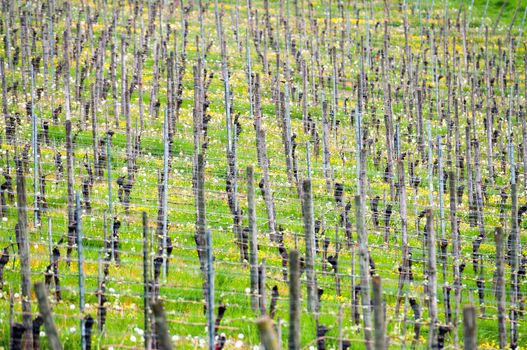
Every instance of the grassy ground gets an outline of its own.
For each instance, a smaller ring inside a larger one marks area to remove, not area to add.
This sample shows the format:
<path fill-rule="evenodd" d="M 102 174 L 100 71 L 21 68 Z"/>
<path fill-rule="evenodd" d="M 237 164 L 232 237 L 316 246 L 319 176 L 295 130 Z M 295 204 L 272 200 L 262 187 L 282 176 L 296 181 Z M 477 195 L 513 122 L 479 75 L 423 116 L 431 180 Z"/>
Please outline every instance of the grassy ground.
<path fill-rule="evenodd" d="M 195 10 L 191 16 L 188 55 L 182 112 L 173 149 L 174 157 L 168 191 L 170 234 L 175 246 L 167 280 L 160 288 L 168 315 L 171 333 L 178 349 L 202 348 L 206 338 L 206 321 L 201 300 L 201 280 L 194 240 L 195 216 L 192 186 L 192 65 L 197 57 L 193 37 L 200 32 Z M 221 329 L 230 341 L 225 348 L 248 348 L 259 343 L 254 321 L 259 316 L 250 310 L 248 263 L 240 263 L 225 192 L 225 155 L 226 139 L 222 83 L 220 78 L 218 46 L 214 45 L 206 63 L 215 74 L 209 93 L 211 121 L 209 128 L 210 143 L 206 165 L 207 222 L 214 238 L 216 303 L 225 303 L 227 310 Z M 122 267 L 111 266 L 108 286 L 108 315 L 104 333 L 95 332 L 94 343 L 97 349 L 140 348 L 143 325 L 142 246 L 141 211 L 147 211 L 152 229 L 157 211 L 157 175 L 162 166 L 162 121 L 158 119 L 147 123 L 142 142 L 142 154 L 138 161 L 139 172 L 132 193 L 130 216 L 126 217 L 122 205 L 115 202 L 115 212 L 123 224 L 121 228 Z M 262 77 L 264 124 L 266 130 L 278 224 L 285 229 L 286 247 L 293 248 L 297 239 L 299 250 L 304 251 L 301 207 L 294 188 L 288 183 L 280 133 L 271 98 L 271 77 Z M 398 206 L 395 202 L 391 236 L 388 246 L 383 243 L 382 230 L 374 230 L 369 209 L 367 223 L 372 255 L 382 280 L 387 307 L 388 334 L 394 349 L 404 340 L 410 345 L 414 320 L 410 310 L 404 337 L 402 319 L 396 319 L 394 313 L 400 257 L 400 242 Z M 339 261 L 343 295 L 337 298 L 333 274 L 321 272 L 321 256 L 316 259 L 318 285 L 324 289 L 319 322 L 330 328 L 327 341 L 328 348 L 335 348 L 338 334 L 337 309 L 343 306 L 343 337 L 353 340 L 352 348 L 363 349 L 363 334 L 351 322 L 351 283 L 358 281 L 358 263 L 352 277 L 352 256 L 349 249 L 343 249 Z M 225 3 L 231 83 L 234 94 L 234 112 L 239 113 L 243 130 L 239 140 L 239 174 L 240 204 L 246 209 L 245 168 L 250 165 L 256 166 L 255 134 L 249 112 L 244 66 L 244 52 L 238 52 L 230 23 L 235 4 Z M 92 212 L 83 215 L 86 286 L 86 313 L 95 317 L 97 310 L 97 259 L 103 244 L 103 214 L 108 208 L 108 186 L 102 179 L 95 184 L 92 195 Z M 63 246 L 60 273 L 64 300 L 53 304 L 54 317 L 66 349 L 79 349 L 79 301 L 77 264 L 66 265 Z M 258 191 L 257 210 L 260 248 L 259 257 L 267 262 L 267 290 L 277 284 L 280 296 L 276 318 L 281 319 L 282 339 L 287 339 L 288 302 L 287 284 L 282 280 L 281 262 L 276 247 L 268 240 L 265 206 Z M 41 145 L 42 172 L 48 174 L 47 197 L 49 208 L 44 218 L 51 217 L 53 243 L 66 233 L 66 182 L 56 182 L 52 146 Z M 497 335 L 495 299 L 492 288 L 495 251 L 492 235 L 480 246 L 484 257 L 486 292 L 486 316 L 478 318 L 478 341 L 484 349 L 496 347 Z M 351 200 L 356 188 L 355 172 L 354 131 L 341 107 L 338 117 L 342 124 L 340 139 L 344 145 L 345 164 L 341 161 L 333 143 L 331 162 L 336 179 L 345 184 L 347 198 Z M 324 218 L 327 234 L 331 241 L 329 252 L 334 254 L 336 234 L 342 241 L 343 232 L 333 232 L 338 221 L 331 190 L 326 189 L 321 157 L 313 157 L 313 170 L 316 218 Z M 5 274 L 6 282 L 0 296 L 0 347 L 8 348 L 9 298 L 13 295 L 15 320 L 21 320 L 19 259 L 8 263 Z M 428 187 L 425 165 L 416 169 L 423 179 L 416 200 L 408 187 L 410 244 L 416 261 L 422 261 L 423 235 L 415 227 L 416 214 L 428 206 Z M 464 273 L 463 304 L 477 300 L 476 280 L 470 263 L 471 241 L 479 232 L 468 225 L 468 211 L 466 202 L 460 206 L 462 254 L 468 265 Z M 42 281 L 49 261 L 47 241 L 47 221 L 40 227 L 33 227 L 30 211 L 31 257 L 32 282 Z M 113 142 L 112 155 L 113 179 L 126 174 L 124 120 L 120 120 Z M 422 347 L 426 346 L 428 312 L 424 306 L 423 267 L 419 262 L 414 268 L 415 282 L 409 287 L 409 295 L 417 298 L 423 307 Z M 85 130 L 78 133 L 75 160 L 76 189 L 80 189 L 83 156 L 91 151 L 91 131 Z M 382 196 L 390 190 L 382 180 L 382 170 L 368 163 L 368 197 Z M 484 209 L 486 227 L 489 232 L 498 224 L 499 188 L 489 188 L 490 200 Z M 0 236 L 4 246 L 13 241 L 17 214 L 16 206 L 12 205 L 6 218 L 0 222 Z M 302 346 L 315 345 L 315 317 L 304 311 L 302 318 Z M 392 45 L 403 45 L 402 18 L 398 11 L 392 10 L 393 23 L 390 29 Z M 61 124 L 50 127 L 51 143 L 65 155 L 65 128 Z M 292 129 L 297 132 L 299 144 L 309 139 L 302 131 L 300 103 L 292 107 Z M 500 24 L 508 28 L 518 1 L 507 2 Z M 490 1 L 485 23 L 491 24 L 501 10 L 501 1 Z M 36 108 L 40 119 L 51 119 L 51 101 L 45 98 Z M 485 0 L 474 3 L 472 36 L 476 30 L 485 6 Z M 145 90 L 149 91 L 152 79 L 153 55 L 149 53 L 144 72 Z M 205 25 L 208 39 L 215 40 L 213 8 L 210 5 Z M 417 15 L 411 19 L 413 48 L 419 49 L 419 25 Z M 113 121 L 112 100 L 100 105 L 99 120 L 103 122 L 106 110 Z M 21 139 L 30 140 L 31 123 L 22 117 Z M 306 174 L 305 147 L 298 146 L 299 169 Z M 527 323 L 521 322 L 519 331 L 522 346 L 527 346 Z M 23 100 L 10 100 L 10 112 L 24 110 Z M 138 117 L 137 93 L 132 96 L 131 114 L 135 121 Z M 372 33 L 375 46 L 382 46 L 382 29 Z M 492 50 L 497 50 L 496 39 L 506 34 L 500 25 L 492 41 Z M 28 202 L 33 202 L 31 172 L 26 177 L 29 194 Z M 382 2 L 375 2 L 376 21 L 382 20 Z M 73 103 L 73 124 L 79 119 L 80 105 Z M 404 138 L 401 151 L 412 152 L 414 146 Z M 377 116 L 366 121 L 373 126 L 383 118 L 380 108 Z M 61 85 L 55 92 L 56 103 L 62 103 L 63 91 Z M 341 96 L 352 96 L 352 90 L 348 86 L 341 86 Z M 381 145 L 384 139 L 382 127 L 373 134 Z M 450 5 L 452 18 L 459 4 L 468 2 L 452 1 Z M 161 106 L 165 103 L 166 85 L 161 81 Z M 311 106 L 310 113 L 320 118 L 320 106 Z M 179 17 L 175 16 L 170 23 L 179 32 Z M 442 13 L 442 4 L 435 2 L 434 15 Z M 498 185 L 507 184 L 506 172 L 498 178 Z M 260 63 L 254 54 L 254 71 L 261 71 Z M 516 32 L 523 14 L 524 4 L 516 19 Z M 434 134 L 445 134 L 434 120 Z M 43 76 L 38 74 L 35 85 L 43 87 Z M 323 19 L 323 7 L 316 6 L 316 15 Z M 350 68 L 349 78 L 358 74 L 356 65 Z M 19 70 L 9 73 L 8 80 L 20 76 Z M 448 269 L 447 283 L 452 283 L 451 264 Z M 440 301 L 440 320 L 444 320 L 443 303 Z M 149 106 L 149 92 L 144 95 L 145 106 Z M 272 13 L 278 13 L 277 4 L 272 3 Z M 395 113 L 401 115 L 401 106 L 394 106 Z M 403 116 L 400 130 L 408 127 Z M 450 225 L 446 223 L 446 236 L 450 237 Z M 440 286 L 445 282 L 439 273 L 438 282 Z M 97 26 L 95 36 L 100 35 L 102 27 Z M 8 167 L 2 156 L 0 167 Z M 89 49 L 85 48 L 83 57 L 88 58 Z M 245 13 L 247 7 L 240 5 L 240 12 Z M 257 167 L 257 182 L 262 174 Z M 12 150 L 3 143 L 2 150 Z M 239 21 L 245 26 L 244 14 Z M 130 46 L 128 62 L 132 62 Z"/>

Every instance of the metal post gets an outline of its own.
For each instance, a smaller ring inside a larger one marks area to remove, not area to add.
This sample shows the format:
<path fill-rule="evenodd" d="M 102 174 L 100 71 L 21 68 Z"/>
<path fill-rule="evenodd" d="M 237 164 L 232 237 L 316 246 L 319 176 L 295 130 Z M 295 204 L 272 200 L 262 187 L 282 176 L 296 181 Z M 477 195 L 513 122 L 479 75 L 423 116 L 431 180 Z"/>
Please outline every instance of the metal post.
<path fill-rule="evenodd" d="M 438 154 L 438 167 L 439 193 L 440 215 L 440 224 L 441 238 L 446 239 L 445 233 L 444 210 L 444 200 L 443 196 L 445 183 L 444 185 L 443 161 L 442 156 L 442 139 L 439 135 L 437 140 Z M 441 258 L 443 259 L 446 257 L 442 256 Z"/>
<path fill-rule="evenodd" d="M 81 219 L 82 211 L 80 203 L 80 197 L 78 191 L 76 194 L 76 213 L 75 217 L 76 225 L 77 245 L 78 257 L 78 273 L 79 293 L 79 297 L 80 311 L 82 316 L 84 312 L 84 286 L 83 257 L 82 234 L 82 224 Z M 86 350 L 85 327 L 85 319 L 81 316 L 80 327 L 81 327 L 81 349 Z"/>
<path fill-rule="evenodd" d="M 167 251 L 166 253 L 167 245 L 167 215 L 168 207 L 167 209 L 168 175 L 168 165 L 169 153 L 168 130 L 168 111 L 166 108 L 165 113 L 163 130 L 164 152 L 163 160 L 164 164 L 163 173 L 163 205 L 163 217 L 162 230 L 163 238 L 162 236 L 163 268 L 162 270 L 163 274 L 163 280 L 166 281 L 167 271 Z"/>
<path fill-rule="evenodd" d="M 114 260 L 114 253 L 113 234 L 111 231 L 113 228 L 113 213 L 112 190 L 112 186 L 111 163 L 111 136 L 112 135 L 108 134 L 107 139 L 107 169 L 108 191 L 108 202 L 109 208 L 110 226 L 110 230 L 111 254 L 111 260 Z"/>
<path fill-rule="evenodd" d="M 39 224 L 39 209 L 38 205 L 39 185 L 39 173 L 38 150 L 38 137 L 37 116 L 34 111 L 35 97 L 34 95 L 35 91 L 35 81 L 33 65 L 31 65 L 31 105 L 32 132 L 33 160 L 33 172 L 34 180 L 33 178 L 34 186 L 34 223 L 35 229 Z"/>
<path fill-rule="evenodd" d="M 48 217 L 48 248 L 49 252 L 50 266 L 53 262 L 52 243 L 52 221 L 51 217 Z"/>
<path fill-rule="evenodd" d="M 145 349 L 149 349 L 150 345 L 149 314 L 149 300 L 150 298 L 148 285 L 149 281 L 149 269 L 148 248 L 149 244 L 148 239 L 148 220 L 146 212 L 143 212 L 143 280 L 143 289 L 144 311 L 144 327 Z"/>
<path fill-rule="evenodd" d="M 209 350 L 214 350 L 215 329 L 214 316 L 214 269 L 213 265 L 212 242 L 212 233 L 209 231 L 207 231 L 206 239 L 207 241 L 207 262 L 208 294 L 207 308 L 208 324 L 209 346 Z"/>
<path fill-rule="evenodd" d="M 310 141 L 306 141 L 306 154 L 307 172 L 307 179 L 310 180 L 311 180 L 311 167 L 310 148 Z"/>
<path fill-rule="evenodd" d="M 428 125 L 428 144 L 429 142 L 428 149 L 428 170 L 429 192 L 429 204 L 430 208 L 433 208 L 433 192 L 434 188 L 433 183 L 433 152 L 432 135 L 431 124 L 429 120 Z"/>

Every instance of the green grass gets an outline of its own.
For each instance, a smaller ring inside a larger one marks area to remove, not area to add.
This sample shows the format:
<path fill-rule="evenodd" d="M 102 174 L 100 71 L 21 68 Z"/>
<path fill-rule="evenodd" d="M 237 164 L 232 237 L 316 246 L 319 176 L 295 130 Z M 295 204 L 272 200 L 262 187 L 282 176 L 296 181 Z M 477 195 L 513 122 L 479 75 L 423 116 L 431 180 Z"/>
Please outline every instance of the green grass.
<path fill-rule="evenodd" d="M 192 67 L 197 56 L 193 37 L 200 32 L 195 8 L 191 15 L 187 67 L 184 79 L 184 100 L 172 150 L 174 155 L 169 182 L 169 232 L 175 246 L 167 280 L 161 286 L 161 295 L 167 311 L 171 335 L 177 336 L 176 349 L 195 349 L 206 336 L 206 320 L 201 299 L 201 278 L 194 240 L 195 214 L 192 186 L 192 165 L 193 145 L 192 130 L 193 86 Z M 157 211 L 157 175 L 163 165 L 162 118 L 150 122 L 149 110 L 151 78 L 153 74 L 153 55 L 150 51 L 144 67 L 145 90 L 144 99 L 146 128 L 143 133 L 136 182 L 132 192 L 130 215 L 126 218 L 123 207 L 117 200 L 117 185 L 113 182 L 114 213 L 121 221 L 122 267 L 111 266 L 107 288 L 108 314 L 104 333 L 94 332 L 94 348 L 136 348 L 142 346 L 140 333 L 135 328 L 143 329 L 142 239 L 141 212 L 148 212 L 150 230 L 154 230 Z M 219 332 L 226 333 L 230 350 L 242 334 L 244 348 L 260 343 L 254 321 L 260 316 L 250 308 L 248 263 L 239 263 L 239 254 L 232 231 L 232 220 L 225 195 L 226 153 L 227 136 L 225 126 L 219 48 L 214 44 L 206 65 L 215 75 L 209 91 L 211 121 L 208 134 L 210 139 L 206 165 L 207 222 L 214 238 L 216 305 L 223 303 L 228 307 Z M 272 99 L 272 79 L 264 76 L 253 45 L 252 49 L 254 69 L 262 75 L 262 104 L 278 224 L 284 227 L 286 247 L 304 250 L 303 227 L 300 204 L 294 187 L 288 183 L 280 131 Z M 41 281 L 49 260 L 47 242 L 47 217 L 51 218 L 54 245 L 67 232 L 66 185 L 64 180 L 55 183 L 54 147 L 61 152 L 65 168 L 65 131 L 62 123 L 50 126 L 51 145 L 42 145 L 42 172 L 49 174 L 46 190 L 49 209 L 44 215 L 43 227 L 33 227 L 32 207 L 29 209 L 32 282 Z M 346 246 L 340 253 L 339 265 L 342 295 L 337 298 L 333 273 L 323 273 L 320 254 L 316 259 L 318 285 L 324 289 L 318 321 L 329 328 L 327 348 L 335 348 L 338 334 L 338 305 L 343 307 L 343 338 L 353 340 L 352 349 L 363 349 L 363 334 L 351 321 L 351 282 L 358 283 L 359 265 L 355 263 L 352 277 L 352 253 Z M 232 88 L 234 95 L 234 113 L 239 113 L 243 130 L 238 142 L 238 181 L 241 208 L 247 212 L 245 170 L 248 165 L 256 167 L 256 182 L 261 179 L 261 170 L 257 165 L 253 122 L 250 117 L 245 74 L 245 52 L 238 52 L 230 23 L 234 2 L 230 2 L 224 18 L 227 35 Z M 400 259 L 400 221 L 398 203 L 394 203 L 389 245 L 384 245 L 382 228 L 373 228 L 370 209 L 366 213 L 371 253 L 383 282 L 384 297 L 387 304 L 387 330 L 393 348 L 401 345 L 403 321 L 394 314 Z M 103 246 L 104 228 L 103 215 L 108 209 L 107 184 L 105 179 L 98 179 L 91 195 L 93 211 L 83 215 L 87 314 L 97 317 L 97 256 Z M 497 335 L 495 298 L 491 289 L 495 263 L 495 251 L 491 231 L 499 223 L 499 189 L 489 188 L 491 199 L 484 209 L 484 221 L 488 236 L 481 248 L 484 258 L 487 316 L 478 318 L 478 341 L 483 348 L 495 346 Z M 79 301 L 77 264 L 66 265 L 64 244 L 61 249 L 60 272 L 63 300 L 52 304 L 54 317 L 65 349 L 79 349 Z M 422 179 L 416 203 L 412 191 L 408 186 L 408 227 L 413 255 L 417 262 L 414 268 L 415 282 L 407 288 L 409 296 L 417 298 L 424 310 L 420 347 L 426 347 L 428 311 L 424 303 L 422 233 L 417 231 L 415 214 L 428 206 L 428 184 L 426 164 L 421 164 L 415 169 Z M 283 279 L 278 250 L 268 238 L 265 205 L 257 188 L 257 217 L 260 260 L 267 260 L 267 293 L 276 284 L 280 294 L 276 318 L 284 322 L 281 327 L 284 344 L 287 338 L 288 304 L 287 284 Z M 348 201 L 356 194 L 355 136 L 349 115 L 340 107 L 337 117 L 341 122 L 340 134 L 345 160 L 343 165 L 333 141 L 331 162 L 336 180 L 344 183 Z M 342 228 L 335 234 L 338 221 L 331 189 L 327 190 L 322 171 L 322 158 L 312 154 L 313 184 L 316 219 L 324 219 L 326 234 L 330 240 L 329 255 L 335 254 L 335 235 L 342 242 L 345 236 Z M 9 296 L 14 295 L 14 321 L 21 321 L 19 259 L 6 265 L 5 282 L 0 299 L 0 347 L 8 348 Z M 462 305 L 468 303 L 471 295 L 477 304 L 476 278 L 471 265 L 471 241 L 480 231 L 468 226 L 468 210 L 466 201 L 458 208 L 461 221 L 462 255 L 467 264 L 463 277 Z M 100 137 L 103 135 L 106 112 L 112 129 L 116 132 L 112 141 L 112 177 L 126 175 L 124 120 L 121 115 L 119 129 L 114 128 L 113 101 L 111 94 L 98 113 Z M 75 153 L 75 189 L 79 191 L 84 170 L 82 160 L 86 153 L 91 160 L 93 149 L 89 122 L 88 129 L 78 132 Z M 311 138 L 303 133 L 301 103 L 295 100 L 291 110 L 292 129 L 298 134 L 298 166 L 301 177 L 306 175 L 305 141 Z M 383 100 L 374 101 L 378 114 L 364 118 L 382 158 L 386 153 L 383 114 Z M 382 180 L 383 166 L 377 167 L 368 159 L 368 198 L 389 193 L 389 187 Z M 390 31 L 393 55 L 402 55 L 404 50 L 393 50 L 397 46 L 404 47 L 402 16 L 393 5 Z M 303 346 L 314 345 L 316 323 L 304 300 L 301 338 Z M 6 221 L 0 221 L 0 236 L 4 246 L 14 241 L 14 227 L 17 221 L 16 204 L 11 204 Z M 508 2 L 490 48 L 491 52 L 497 52 L 497 38 L 504 39 L 518 1 Z M 415 152 L 415 144 L 408 141 L 405 132 L 409 125 L 399 98 L 393 112 L 401 118 L 402 152 Z M 484 11 L 485 1 L 476 0 L 474 6 L 469 37 L 475 36 Z M 410 17 L 413 50 L 420 51 L 419 21 L 417 15 Z M 205 24 L 207 40 L 216 40 L 213 9 L 210 5 Z M 502 2 L 490 1 L 485 24 L 491 25 L 498 15 Z M 359 59 L 352 47 L 354 65 L 347 67 L 346 78 L 356 82 Z M 43 118 L 51 117 L 51 101 L 46 94 L 38 106 Z M 20 138 L 30 142 L 31 122 L 21 117 Z M 339 86 L 341 98 L 350 97 L 354 108 L 356 89 L 349 86 Z M 405 344 L 410 345 L 413 334 L 413 314 L 409 309 Z M 166 103 L 166 71 L 160 83 L 161 117 Z M 9 113 L 24 111 L 20 86 L 18 104 L 10 98 Z M 77 101 L 72 101 L 73 126 L 76 132 L 81 109 Z M 321 107 L 312 103 L 308 112 L 317 121 L 320 133 Z M 382 46 L 382 30 L 372 31 L 372 45 L 377 49 Z M 374 1 L 375 21 L 383 20 L 383 1 Z M 527 323 L 521 321 L 519 332 L 520 345 L 526 346 Z M 29 202 L 33 203 L 33 176 L 31 172 L 26 175 Z M 138 98 L 135 93 L 132 97 L 132 119 L 138 123 Z M 508 184 L 508 171 L 499 171 L 497 186 Z M 323 3 L 315 2 L 315 18 L 324 19 Z M 447 133 L 434 116 L 434 136 Z M 454 17 L 459 4 L 468 2 L 449 1 L 450 17 Z M 169 23 L 180 34 L 179 11 Z M 513 30 L 517 33 L 525 5 L 521 6 Z M 447 282 L 452 284 L 452 256 L 449 255 Z M 436 1 L 433 18 L 443 14 L 442 3 Z M 441 265 L 438 264 L 438 296 L 442 295 Z M 246 26 L 245 4 L 240 9 L 240 25 Z M 327 75 L 331 71 L 327 52 L 322 52 Z M 63 99 L 62 81 L 55 91 L 55 99 Z M 7 74 L 8 84 L 15 75 L 18 80 L 22 73 L 18 70 Z M 354 208 L 351 209 L 353 240 L 356 241 Z M 132 46 L 128 50 L 128 71 L 132 71 Z M 451 236 L 447 210 L 445 210 L 447 240 Z M 443 303 L 439 301 L 440 321 L 445 321 Z M 443 80 L 440 84 L 441 95 L 446 96 L 447 84 Z M 274 73 L 274 56 L 269 49 L 269 65 Z M 36 87 L 44 86 L 44 77 L 38 74 Z M 57 32 L 64 29 L 65 19 L 62 15 Z M 278 4 L 271 3 L 273 16 L 278 13 Z M 92 83 L 96 79 L 93 71 L 85 80 Z M 382 90 L 380 82 L 373 91 L 381 96 Z M 295 76 L 297 88 L 302 89 L 302 80 Z M 435 177 L 434 182 L 436 206 L 438 182 Z M 331 96 L 331 89 L 325 89 L 326 99 Z M 397 79 L 396 72 L 389 72 L 391 79 Z M 101 35 L 101 28 L 96 28 L 95 37 Z M 86 82 L 83 97 L 89 96 Z M 0 167 L 8 166 L 2 156 Z M 143 19 L 146 25 L 148 19 L 145 8 Z M 484 134 L 482 123 L 477 133 Z M 520 45 L 518 56 L 525 54 Z M 445 195 L 445 209 L 450 204 Z M 34 298 L 33 311 L 38 312 Z M 334 17 L 339 15 L 335 4 Z M 511 272 L 507 266 L 507 281 Z M 496 157 L 496 170 L 500 160 Z"/>

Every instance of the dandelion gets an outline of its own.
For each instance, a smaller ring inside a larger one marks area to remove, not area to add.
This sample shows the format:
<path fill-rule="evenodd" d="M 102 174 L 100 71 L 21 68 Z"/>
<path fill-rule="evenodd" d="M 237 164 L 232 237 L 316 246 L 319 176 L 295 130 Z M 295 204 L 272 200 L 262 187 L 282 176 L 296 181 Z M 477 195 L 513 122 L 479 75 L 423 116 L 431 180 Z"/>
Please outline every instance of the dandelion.
<path fill-rule="evenodd" d="M 135 342 L 137 341 L 137 338 L 133 335 L 130 336 L 130 341 Z"/>
<path fill-rule="evenodd" d="M 243 344 L 244 343 L 240 340 L 238 340 L 237 342 L 236 340 L 235 347 L 236 348 L 242 348 Z"/>

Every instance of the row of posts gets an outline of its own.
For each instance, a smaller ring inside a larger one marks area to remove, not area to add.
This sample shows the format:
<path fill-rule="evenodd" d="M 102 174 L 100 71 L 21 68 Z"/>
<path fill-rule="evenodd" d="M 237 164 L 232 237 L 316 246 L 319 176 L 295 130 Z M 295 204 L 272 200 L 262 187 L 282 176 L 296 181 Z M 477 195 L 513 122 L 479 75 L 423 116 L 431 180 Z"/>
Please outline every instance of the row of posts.
<path fill-rule="evenodd" d="M 158 346 L 162 350 L 172 349 L 171 341 L 165 313 L 160 302 L 149 304 L 148 285 L 148 228 L 147 215 L 143 212 L 144 244 L 144 287 L 145 313 L 144 317 L 145 337 L 145 343 L 148 348 L 149 326 L 149 309 L 153 314 Z M 300 254 L 298 250 L 290 250 L 289 255 L 289 322 L 288 349 L 300 349 L 301 317 Z M 258 276 L 258 272 L 265 272 L 258 268 L 253 169 L 247 168 L 248 184 L 249 228 L 251 232 L 250 247 L 251 281 L 251 305 L 255 308 L 263 302 L 259 300 L 263 297 L 260 286 L 264 276 Z M 374 276 L 372 280 L 373 294 L 372 305 L 374 324 L 374 349 L 387 349 L 388 345 L 382 296 L 381 280 L 380 276 Z M 214 302 L 214 278 L 212 244 L 212 234 L 207 230 L 207 274 L 208 296 L 207 305 L 213 305 L 207 309 L 209 344 L 209 349 L 213 350 L 215 345 Z M 62 349 L 53 320 L 47 297 L 45 286 L 37 282 L 35 289 L 40 310 L 42 314 L 50 348 L 54 350 Z M 84 289 L 82 217 L 79 193 L 76 197 L 76 208 L 75 212 L 78 256 L 79 298 L 81 314 L 84 313 Z M 257 321 L 263 347 L 267 350 L 277 350 L 281 348 L 280 343 L 272 320 L 268 316 L 264 316 Z M 475 307 L 466 305 L 463 310 L 465 349 L 477 349 L 477 344 Z M 310 181 L 306 180 L 303 187 L 306 219 L 307 235 L 311 231 L 310 224 L 312 209 L 309 205 L 311 197 L 311 190 Z M 81 350 L 87 350 L 85 331 L 85 317 L 80 319 L 81 333 Z M 308 300 L 310 295 L 309 291 L 314 289 L 308 275 Z M 315 311 L 319 308 L 308 301 L 310 311 Z M 310 255 L 310 245 L 306 244 L 306 255 Z M 312 265 L 309 269 L 314 273 Z"/>

